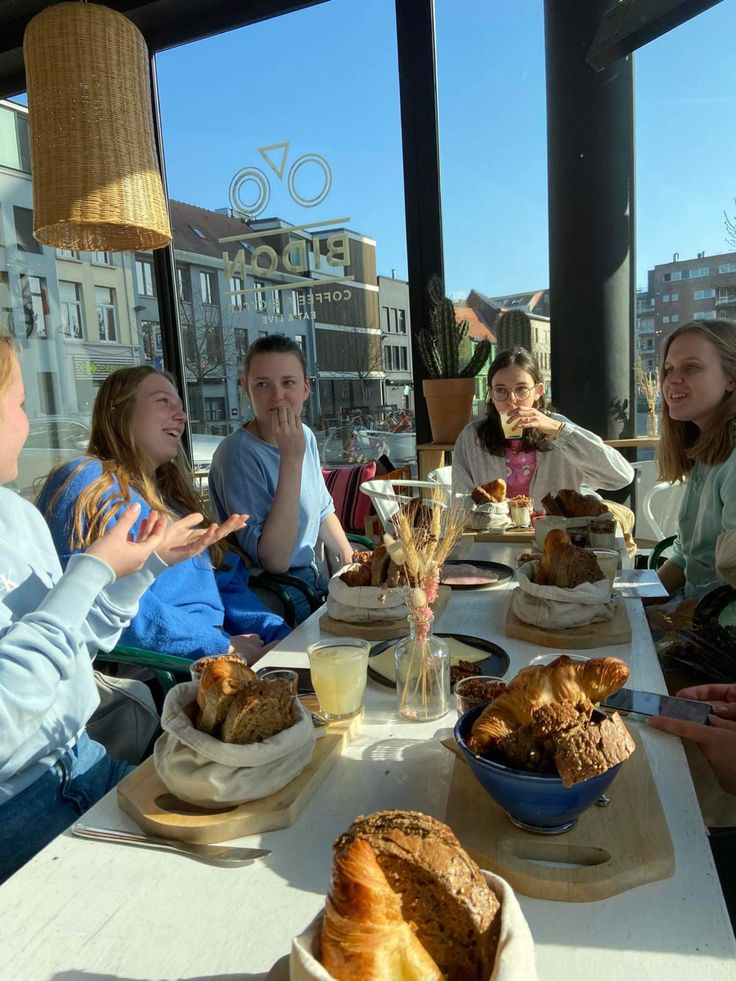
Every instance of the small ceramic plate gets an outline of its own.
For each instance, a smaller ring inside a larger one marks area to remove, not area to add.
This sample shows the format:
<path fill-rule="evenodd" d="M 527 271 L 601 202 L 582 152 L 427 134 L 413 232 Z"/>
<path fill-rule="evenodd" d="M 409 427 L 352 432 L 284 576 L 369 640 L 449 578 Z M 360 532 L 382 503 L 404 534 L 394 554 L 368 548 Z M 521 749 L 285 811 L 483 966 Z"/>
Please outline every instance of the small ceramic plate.
<path fill-rule="evenodd" d="M 441 581 L 442 585 L 447 585 L 452 589 L 462 590 L 488 588 L 497 586 L 508 582 L 515 576 L 512 568 L 506 565 L 492 561 L 466 560 L 448 560 L 444 563 Z"/>
<path fill-rule="evenodd" d="M 504 676 L 509 667 L 510 661 L 507 652 L 495 643 L 482 639 L 465 635 L 435 632 L 435 636 L 445 639 L 450 643 L 450 663 L 455 664 L 462 660 L 470 660 L 478 666 L 482 675 L 489 675 L 500 678 Z M 402 638 L 395 638 L 374 644 L 371 649 L 368 666 L 368 677 L 380 684 L 392 688 L 396 688 L 393 649 Z"/>

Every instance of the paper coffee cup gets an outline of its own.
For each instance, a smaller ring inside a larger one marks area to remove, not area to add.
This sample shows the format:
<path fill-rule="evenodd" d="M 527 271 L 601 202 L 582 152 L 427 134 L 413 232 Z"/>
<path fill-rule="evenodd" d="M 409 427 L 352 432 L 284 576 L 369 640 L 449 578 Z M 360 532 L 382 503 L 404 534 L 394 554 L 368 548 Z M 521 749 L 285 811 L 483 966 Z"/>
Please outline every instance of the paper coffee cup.
<path fill-rule="evenodd" d="M 500 415 L 500 419 L 504 436 L 508 439 L 517 439 L 522 437 L 523 433 L 523 429 L 520 428 L 516 429 L 512 427 L 518 422 L 517 418 L 510 423 L 508 421 L 509 412 L 502 412 Z"/>

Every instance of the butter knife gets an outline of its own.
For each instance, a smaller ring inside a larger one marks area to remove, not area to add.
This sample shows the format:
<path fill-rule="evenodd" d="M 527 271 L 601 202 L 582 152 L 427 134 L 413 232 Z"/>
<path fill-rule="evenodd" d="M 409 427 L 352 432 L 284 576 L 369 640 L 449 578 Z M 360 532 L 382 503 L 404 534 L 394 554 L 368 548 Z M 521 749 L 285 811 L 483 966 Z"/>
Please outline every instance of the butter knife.
<path fill-rule="evenodd" d="M 271 854 L 271 850 L 216 844 L 208 844 L 188 842 L 161 837 L 139 834 L 116 829 L 107 829 L 81 824 L 75 824 L 70 829 L 73 835 L 87 839 L 113 841 L 119 843 L 160 848 L 166 847 L 225 864 L 238 865 L 251 862 L 259 858 L 267 857 Z"/>

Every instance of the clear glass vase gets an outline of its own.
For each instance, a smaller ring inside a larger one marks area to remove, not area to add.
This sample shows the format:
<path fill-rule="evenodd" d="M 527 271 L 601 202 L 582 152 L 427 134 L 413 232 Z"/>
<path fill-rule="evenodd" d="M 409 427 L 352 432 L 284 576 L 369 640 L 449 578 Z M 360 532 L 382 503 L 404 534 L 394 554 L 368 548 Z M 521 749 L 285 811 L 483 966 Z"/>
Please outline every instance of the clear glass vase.
<path fill-rule="evenodd" d="M 649 412 L 647 418 L 646 433 L 647 437 L 658 437 L 659 421 L 659 416 L 655 413 Z"/>
<path fill-rule="evenodd" d="M 399 714 L 404 718 L 420 722 L 440 718 L 448 712 L 450 693 L 449 648 L 446 642 L 432 634 L 433 616 L 432 611 L 416 611 L 408 616 L 409 636 L 398 643 L 395 648 L 396 679 Z"/>

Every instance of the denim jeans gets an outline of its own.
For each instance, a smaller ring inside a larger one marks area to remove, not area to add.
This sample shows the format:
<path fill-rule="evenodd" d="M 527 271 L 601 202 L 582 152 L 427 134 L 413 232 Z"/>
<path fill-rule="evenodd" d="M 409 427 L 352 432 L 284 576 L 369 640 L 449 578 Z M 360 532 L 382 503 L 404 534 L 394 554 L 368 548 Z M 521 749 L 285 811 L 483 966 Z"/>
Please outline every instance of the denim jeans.
<path fill-rule="evenodd" d="M 0 884 L 8 878 L 117 784 L 133 767 L 128 763 L 114 761 L 100 744 L 94 742 L 84 732 L 74 747 L 68 751 L 42 776 L 22 792 L 0 807 Z"/>

